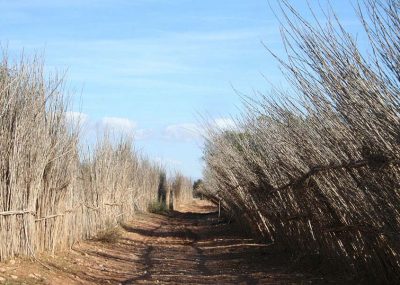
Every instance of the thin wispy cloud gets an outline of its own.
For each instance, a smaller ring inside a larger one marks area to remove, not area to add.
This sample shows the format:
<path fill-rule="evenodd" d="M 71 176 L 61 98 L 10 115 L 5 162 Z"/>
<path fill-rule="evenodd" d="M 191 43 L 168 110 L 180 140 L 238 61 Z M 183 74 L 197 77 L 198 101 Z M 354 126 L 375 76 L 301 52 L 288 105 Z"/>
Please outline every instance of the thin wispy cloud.
<path fill-rule="evenodd" d="M 233 130 L 237 129 L 237 125 L 233 119 L 231 118 L 218 118 L 213 121 L 213 126 L 221 130 Z"/>
<path fill-rule="evenodd" d="M 104 128 L 119 132 L 128 133 L 133 133 L 137 125 L 137 123 L 130 120 L 126 118 L 112 117 L 105 117 L 101 119 L 101 124 Z"/>
<path fill-rule="evenodd" d="M 84 1 L 76 0 L 59 0 L 55 1 L 49 0 L 34 1 L 26 0 L 11 1 L 5 0 L 0 0 L 0 5 L 6 6 L 8 8 L 27 8 L 38 7 L 51 8 L 74 7 L 87 7 L 93 5 L 107 5 L 108 1 L 106 0 L 88 0 Z"/>
<path fill-rule="evenodd" d="M 165 129 L 162 136 L 164 139 L 182 141 L 192 141 L 200 139 L 202 134 L 202 128 L 197 125 L 198 124 L 190 123 L 183 123 L 179 124 L 176 124 L 168 125 Z"/>
<path fill-rule="evenodd" d="M 207 135 L 207 129 L 212 128 L 216 129 L 220 131 L 235 130 L 237 129 L 237 125 L 233 119 L 228 117 L 226 118 L 219 118 L 213 119 L 206 123 L 206 127 L 201 124 L 191 123 L 184 123 L 168 125 L 164 130 L 162 138 L 172 140 L 188 142 L 193 141 L 197 141 L 201 139 Z"/>
<path fill-rule="evenodd" d="M 261 73 L 273 83 L 285 87 L 277 64 L 268 54 L 261 41 L 279 55 L 285 50 L 281 43 L 279 27 L 265 0 L 245 1 L 227 1 L 149 0 L 86 0 L 43 0 L 39 1 L 23 0 L 0 0 L 0 8 L 4 14 L 0 19 L 1 44 L 7 46 L 10 58 L 18 58 L 22 51 L 27 56 L 38 52 L 45 55 L 46 71 L 57 70 L 67 70 L 67 83 L 79 93 L 72 98 L 71 104 L 78 107 L 83 113 L 73 112 L 67 115 L 69 122 L 85 122 L 82 132 L 92 137 L 107 127 L 114 127 L 123 133 L 133 133 L 141 149 L 150 156 L 162 156 L 183 161 L 182 166 L 190 175 L 201 176 L 201 167 L 198 162 L 201 155 L 200 145 L 205 131 L 202 125 L 195 122 L 195 113 L 206 113 L 215 118 L 207 124 L 221 130 L 235 129 L 236 125 L 227 114 L 237 115 L 240 99 L 231 88 L 232 84 L 242 94 L 251 95 L 255 89 L 266 93 L 268 86 Z M 343 24 L 353 26 L 352 17 L 346 17 L 349 6 L 339 1 L 332 1 L 332 6 L 339 6 L 344 15 Z"/>
<path fill-rule="evenodd" d="M 135 140 L 146 140 L 154 137 L 154 131 L 150 129 L 138 129 L 133 132 Z"/>
<path fill-rule="evenodd" d="M 182 161 L 174 159 L 161 157 L 156 157 L 154 158 L 155 162 L 156 162 L 163 166 L 168 166 L 172 167 L 176 166 L 180 166 L 184 163 Z"/>
<path fill-rule="evenodd" d="M 90 117 L 86 114 L 81 112 L 69 111 L 65 113 L 65 116 L 68 123 L 75 126 L 76 125 L 82 125 L 88 121 L 88 117 Z"/>
<path fill-rule="evenodd" d="M 258 38 L 268 33 L 265 32 L 271 33 L 271 32 L 275 33 L 277 31 L 273 30 L 265 29 L 265 27 L 253 27 L 255 28 L 222 30 L 209 32 L 187 32 L 172 34 L 173 38 L 179 41 L 182 40 L 186 40 L 206 42 L 234 41 L 247 40 L 245 39 Z"/>
<path fill-rule="evenodd" d="M 127 118 L 117 117 L 104 117 L 98 120 L 92 119 L 88 116 L 90 115 L 81 112 L 71 111 L 67 111 L 66 114 L 66 119 L 68 123 L 72 126 L 78 126 L 83 127 L 83 132 L 85 136 L 92 135 L 98 133 L 106 132 L 110 132 L 117 136 L 124 135 L 133 136 L 136 141 L 146 140 L 155 137 L 155 133 L 152 129 L 138 128 L 138 124 L 134 121 Z"/>

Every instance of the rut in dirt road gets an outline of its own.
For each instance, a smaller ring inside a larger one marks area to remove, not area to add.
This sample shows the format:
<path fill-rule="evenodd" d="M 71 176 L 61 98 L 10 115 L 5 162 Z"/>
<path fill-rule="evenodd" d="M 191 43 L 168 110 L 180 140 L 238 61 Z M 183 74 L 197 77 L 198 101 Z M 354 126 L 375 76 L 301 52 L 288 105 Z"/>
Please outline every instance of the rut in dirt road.
<path fill-rule="evenodd" d="M 132 271 L 124 275 L 132 275 L 123 279 L 121 275 L 111 274 L 105 277 L 104 272 L 99 276 L 98 272 L 87 273 L 80 278 L 103 284 L 105 280 L 122 284 L 287 284 L 322 283 L 322 279 L 317 277 L 307 277 L 301 274 L 289 273 L 287 269 L 286 259 L 282 258 L 271 249 L 270 245 L 257 243 L 231 227 L 227 222 L 221 222 L 213 208 L 199 201 L 183 209 L 187 212 L 173 212 L 167 215 L 146 215 L 128 224 L 123 226 L 128 234 L 115 246 L 124 247 L 127 252 L 133 253 L 137 256 L 137 260 L 131 261 Z M 121 257 L 108 256 L 117 259 Z"/>
<path fill-rule="evenodd" d="M 42 281 L 28 277 L 26 284 L 173 284 L 320 284 L 335 283 L 314 274 L 306 274 L 295 271 L 289 259 L 273 245 L 264 243 L 258 243 L 239 230 L 239 226 L 220 219 L 214 206 L 204 201 L 196 200 L 192 203 L 182 206 L 180 210 L 161 215 L 155 214 L 138 214 L 134 220 L 123 225 L 124 230 L 120 239 L 115 243 L 104 243 L 96 241 L 83 242 L 74 246 L 72 250 L 56 257 L 50 257 L 42 260 L 51 270 L 41 270 Z M 21 281 L 23 276 L 41 269 L 36 266 L 29 269 L 20 269 L 19 274 Z M 13 274 L 17 274 L 19 269 L 16 268 Z"/>

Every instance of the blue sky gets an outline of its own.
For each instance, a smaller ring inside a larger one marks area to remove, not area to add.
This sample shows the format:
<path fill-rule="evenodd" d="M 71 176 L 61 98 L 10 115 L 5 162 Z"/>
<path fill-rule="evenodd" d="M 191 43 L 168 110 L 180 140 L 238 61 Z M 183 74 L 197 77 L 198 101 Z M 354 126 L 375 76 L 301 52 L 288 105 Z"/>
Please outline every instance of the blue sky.
<path fill-rule="evenodd" d="M 240 99 L 233 89 L 249 95 L 257 91 L 267 93 L 270 87 L 263 76 L 276 85 L 285 86 L 277 64 L 261 44 L 261 41 L 279 53 L 282 49 L 278 22 L 269 7 L 267 0 L 198 1 L 180 0 L 85 0 L 51 0 L 35 1 L 22 0 L 6 1 L 0 0 L 2 15 L 0 19 L 0 40 L 3 46 L 7 46 L 10 56 L 17 57 L 23 49 L 25 54 L 44 53 L 47 70 L 67 71 L 68 86 L 74 91 L 72 117 L 79 117 L 85 121 L 85 137 L 92 137 L 96 129 L 111 125 L 122 131 L 136 132 L 136 147 L 151 158 L 168 164 L 170 169 L 177 169 L 194 178 L 201 177 L 202 165 L 201 138 L 198 134 L 200 114 L 216 125 L 226 127 L 232 125 L 230 117 L 239 113 Z M 335 1 L 339 14 L 347 26 L 355 31 L 360 28 L 348 1 Z M 295 1 L 300 10 L 305 10 L 306 1 Z"/>

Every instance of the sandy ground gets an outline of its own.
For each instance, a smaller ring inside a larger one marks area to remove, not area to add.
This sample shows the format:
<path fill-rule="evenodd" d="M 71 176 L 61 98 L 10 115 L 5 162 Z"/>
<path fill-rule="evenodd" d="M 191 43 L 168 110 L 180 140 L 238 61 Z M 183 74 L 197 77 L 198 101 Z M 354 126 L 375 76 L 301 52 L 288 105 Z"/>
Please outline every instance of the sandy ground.
<path fill-rule="evenodd" d="M 43 255 L 37 257 L 42 264 L 26 260 L 13 260 L 0 265 L 0 283 L 7 284 L 321 284 L 334 283 L 318 276 L 294 271 L 288 258 L 279 253 L 272 245 L 258 243 L 225 222 L 219 219 L 214 207 L 206 202 L 198 200 L 166 215 L 141 214 L 134 220 L 124 225 L 124 231 L 118 242 L 111 244 L 92 241 L 84 242 L 74 246 L 72 250 L 59 253 L 55 256 Z"/>

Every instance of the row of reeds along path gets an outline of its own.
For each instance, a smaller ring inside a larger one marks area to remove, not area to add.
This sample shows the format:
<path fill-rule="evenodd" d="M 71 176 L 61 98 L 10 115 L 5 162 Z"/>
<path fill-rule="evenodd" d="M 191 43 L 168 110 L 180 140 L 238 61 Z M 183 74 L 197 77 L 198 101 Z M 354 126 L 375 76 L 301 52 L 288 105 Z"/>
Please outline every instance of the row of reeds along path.
<path fill-rule="evenodd" d="M 70 246 L 76 241 L 93 237 L 107 226 L 121 222 L 133 217 L 136 211 L 146 211 L 149 204 L 158 199 L 160 188 L 160 179 L 164 171 L 161 167 L 142 157 L 133 148 L 131 139 L 122 137 L 117 143 L 106 135 L 96 144 L 93 151 L 82 155 L 79 149 L 78 126 L 67 119 L 67 103 L 62 78 L 53 77 L 46 80 L 42 67 L 42 62 L 36 59 L 12 64 L 7 61 L 7 56 L 4 56 L 0 68 L 0 261 L 17 256 L 33 256 L 38 252 L 46 250 L 52 251 Z M 191 190 L 184 188 L 187 193 Z"/>
<path fill-rule="evenodd" d="M 335 266 L 349 276 L 368 282 L 398 284 L 400 280 L 400 90 L 400 29 L 399 6 L 397 1 L 365 1 L 365 6 L 356 8 L 369 39 L 370 51 L 368 55 L 360 51 L 356 42 L 334 18 L 326 24 L 306 21 L 287 1 L 282 1 L 283 38 L 287 54 L 287 60 L 278 59 L 284 70 L 294 95 L 289 100 L 284 92 L 274 91 L 273 97 L 282 99 L 278 102 L 262 95 L 258 100 L 246 100 L 247 111 L 237 122 L 237 128 L 229 131 L 210 130 L 205 150 L 206 167 L 203 194 L 215 201 L 221 200 L 224 209 L 233 215 L 262 239 L 280 244 L 295 256 L 311 257 L 320 264 L 326 264 L 332 271 Z"/>

